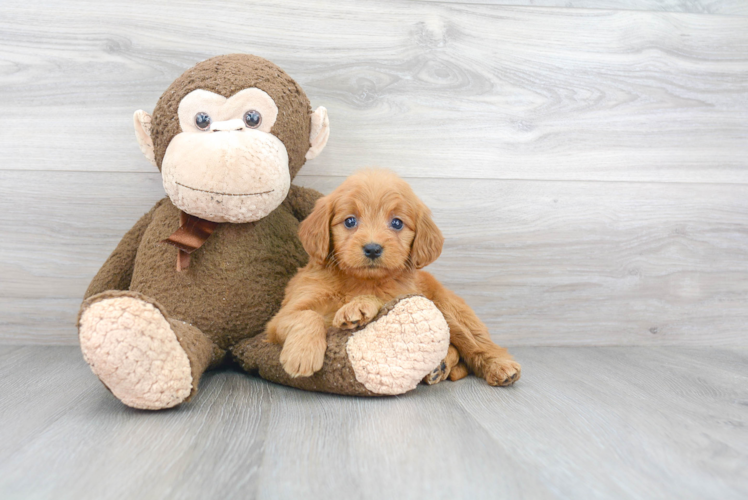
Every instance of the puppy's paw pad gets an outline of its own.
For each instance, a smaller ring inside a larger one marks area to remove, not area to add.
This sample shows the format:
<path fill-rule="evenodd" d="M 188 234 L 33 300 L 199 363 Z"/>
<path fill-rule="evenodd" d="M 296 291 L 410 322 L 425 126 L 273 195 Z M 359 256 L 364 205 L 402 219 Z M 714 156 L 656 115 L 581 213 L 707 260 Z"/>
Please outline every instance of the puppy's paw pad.
<path fill-rule="evenodd" d="M 424 376 L 423 382 L 429 385 L 433 385 L 438 383 L 447 379 L 450 373 L 450 368 L 446 362 L 447 361 L 442 361 L 434 370 L 425 377 Z"/>
<path fill-rule="evenodd" d="M 509 359 L 496 359 L 491 361 L 485 372 L 485 378 L 489 385 L 496 386 L 507 386 L 511 385 L 520 379 L 521 375 L 521 365 L 513 360 Z"/>

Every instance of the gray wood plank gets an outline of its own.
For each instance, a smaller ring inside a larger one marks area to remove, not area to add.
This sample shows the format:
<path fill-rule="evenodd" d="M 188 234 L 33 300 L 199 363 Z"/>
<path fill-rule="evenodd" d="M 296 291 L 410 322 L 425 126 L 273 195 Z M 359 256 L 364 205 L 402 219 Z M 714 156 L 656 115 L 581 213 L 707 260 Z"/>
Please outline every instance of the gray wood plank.
<path fill-rule="evenodd" d="M 585 9 L 630 10 L 661 12 L 674 12 L 700 14 L 748 16 L 748 3 L 742 0 L 418 0 L 422 1 L 444 3 L 501 5 L 506 6 L 543 7 Z"/>
<path fill-rule="evenodd" d="M 519 461 L 538 472 L 538 483 L 550 487 L 561 498 L 638 498 L 659 499 L 682 498 L 744 498 L 748 492 L 748 435 L 744 432 L 748 408 L 745 396 L 748 385 L 748 352 L 741 350 L 728 351 L 657 348 L 527 348 L 518 350 L 518 359 L 524 360 L 522 386 L 516 386 L 517 391 L 495 393 L 483 384 L 449 385 L 449 391 L 476 422 Z"/>
<path fill-rule="evenodd" d="M 264 413 L 269 412 L 269 392 L 266 384 L 229 372 L 208 375 L 198 401 L 177 409 L 158 412 L 137 411 L 125 407 L 111 395 L 89 370 L 77 348 L 26 348 L 23 353 L 33 353 L 35 358 L 13 365 L 13 374 L 0 390 L 5 410 L 0 418 L 9 424 L 0 434 L 0 443 L 13 445 L 10 450 L 3 446 L 3 455 L 0 459 L 0 498 L 128 499 L 133 498 L 251 498 L 242 493 L 255 490 L 262 450 Z M 35 373 L 38 379 L 32 391 L 7 391 L 9 385 L 24 386 L 29 373 Z M 33 465 L 24 462 L 32 456 L 38 457 Z M 79 380 L 77 372 L 85 372 L 84 380 Z M 61 364 L 68 365 L 62 371 L 55 370 Z"/>
<path fill-rule="evenodd" d="M 263 461 L 257 498 L 323 498 L 332 497 L 372 499 L 391 498 L 465 498 L 483 499 L 510 498 L 553 498 L 552 487 L 535 482 L 535 473 L 516 461 L 513 455 L 493 443 L 490 434 L 472 422 L 465 411 L 445 397 L 445 392 L 423 391 L 395 398 L 380 400 L 360 400 L 285 391 L 274 405 L 266 438 L 273 448 Z"/>
<path fill-rule="evenodd" d="M 639 348 L 517 348 L 514 355 L 524 364 L 522 381 L 510 389 L 493 388 L 473 377 L 455 383 L 447 382 L 394 398 L 366 399 L 313 394 L 280 387 L 232 370 L 208 374 L 195 400 L 177 409 L 160 412 L 133 411 L 123 406 L 93 377 L 75 347 L 0 347 L 3 376 L 0 382 L 0 497 L 9 499 L 180 498 L 372 498 L 564 498 L 739 499 L 748 494 L 748 350 L 742 349 Z M 18 390 L 32 382 L 29 391 Z"/>
<path fill-rule="evenodd" d="M 516 7 L 383 0 L 375 4 L 353 0 L 309 2 L 182 1 L 160 2 L 131 1 L 99 2 L 40 0 L 0 5 L 0 94 L 4 119 L 13 125 L 0 131 L 1 169 L 148 171 L 152 168 L 139 154 L 131 130 L 131 113 L 140 107 L 150 110 L 169 83 L 187 67 L 209 56 L 231 52 L 253 52 L 275 61 L 301 82 L 315 104 L 329 107 L 333 133 L 327 150 L 306 168 L 313 175 L 347 175 L 354 167 L 375 164 L 404 169 L 413 177 L 710 182 L 748 182 L 748 120 L 748 18 L 673 13 Z"/>
<path fill-rule="evenodd" d="M 15 453 L 26 446 L 71 410 L 81 405 L 88 405 L 101 399 L 100 384 L 92 384 L 92 372 L 83 361 L 78 348 L 64 349 L 54 348 L 10 347 L 4 346 L 0 351 L 0 420 L 6 425 L 12 421 L 12 432 L 0 432 L 0 464 L 7 463 Z"/>
<path fill-rule="evenodd" d="M 606 183 L 453 180 L 447 189 L 442 179 L 410 179 L 415 190 L 431 208 L 447 239 L 443 255 L 430 269 L 444 283 L 465 298 L 489 326 L 496 341 L 508 345 L 747 345 L 748 302 L 748 189 L 745 185 Z M 4 172 L 0 172 L 0 224 L 7 233 L 0 241 L 0 341 L 7 343 L 77 343 L 74 322 L 80 299 L 88 283 L 125 231 L 164 194 L 157 174 L 76 172 Z M 343 178 L 299 176 L 299 183 L 329 193 Z"/>

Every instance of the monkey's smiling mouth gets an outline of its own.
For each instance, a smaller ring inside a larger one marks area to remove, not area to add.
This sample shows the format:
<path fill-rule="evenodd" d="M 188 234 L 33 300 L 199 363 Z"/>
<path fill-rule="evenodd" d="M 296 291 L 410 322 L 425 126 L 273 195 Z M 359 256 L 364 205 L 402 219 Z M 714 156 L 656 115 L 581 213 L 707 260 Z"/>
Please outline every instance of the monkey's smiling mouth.
<path fill-rule="evenodd" d="M 266 194 L 273 192 L 274 190 L 265 191 L 263 192 L 243 194 L 238 194 L 218 192 L 200 189 L 191 187 L 175 181 L 176 184 L 180 186 L 191 190 L 196 191 L 213 194 L 227 196 L 235 196 L 240 197 L 251 196 L 255 196 L 259 195 Z"/>

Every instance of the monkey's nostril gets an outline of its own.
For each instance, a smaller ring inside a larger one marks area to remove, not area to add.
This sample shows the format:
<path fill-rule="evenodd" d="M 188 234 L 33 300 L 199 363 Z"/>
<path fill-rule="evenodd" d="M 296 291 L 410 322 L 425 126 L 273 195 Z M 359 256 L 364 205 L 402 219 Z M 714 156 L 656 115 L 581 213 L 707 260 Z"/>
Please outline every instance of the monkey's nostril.
<path fill-rule="evenodd" d="M 370 243 L 363 246 L 363 252 L 366 257 L 373 260 L 380 257 L 383 253 L 383 249 L 381 245 L 374 243 Z"/>

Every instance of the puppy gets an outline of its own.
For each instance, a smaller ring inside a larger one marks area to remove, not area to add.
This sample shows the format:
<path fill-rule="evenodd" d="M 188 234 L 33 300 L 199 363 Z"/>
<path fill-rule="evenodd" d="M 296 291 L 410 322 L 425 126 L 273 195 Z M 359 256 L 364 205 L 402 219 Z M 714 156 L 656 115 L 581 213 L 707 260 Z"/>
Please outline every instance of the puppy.
<path fill-rule="evenodd" d="M 430 210 L 418 199 L 408 184 L 389 170 L 365 170 L 351 176 L 329 195 L 318 200 L 312 213 L 300 224 L 299 237 L 311 260 L 288 284 L 280 311 L 267 325 L 268 340 L 283 345 L 280 360 L 286 372 L 295 377 L 310 376 L 322 367 L 326 348 L 326 332 L 331 325 L 338 328 L 350 329 L 370 322 L 386 302 L 403 295 L 420 294 L 430 299 L 443 314 L 450 329 L 450 348 L 446 359 L 426 381 L 434 384 L 448 377 L 455 381 L 472 372 L 496 386 L 510 385 L 520 379 L 520 367 L 505 349 L 493 343 L 486 327 L 463 300 L 444 287 L 430 273 L 419 270 L 437 259 L 442 250 L 443 236 L 431 218 Z"/>

